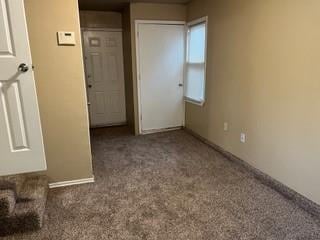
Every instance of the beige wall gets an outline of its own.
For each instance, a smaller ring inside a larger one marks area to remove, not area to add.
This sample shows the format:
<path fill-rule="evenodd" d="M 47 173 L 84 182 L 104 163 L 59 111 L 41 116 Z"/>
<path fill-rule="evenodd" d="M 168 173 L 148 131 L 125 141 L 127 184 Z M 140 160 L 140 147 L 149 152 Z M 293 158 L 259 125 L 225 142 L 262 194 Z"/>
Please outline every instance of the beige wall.
<path fill-rule="evenodd" d="M 317 203 L 320 203 L 320 193 L 319 189 L 320 177 L 320 149 L 319 145 L 320 127 L 320 70 L 319 66 L 320 52 L 320 17 L 319 13 L 320 1 L 316 0 L 271 0 L 267 1 L 261 0 L 195 0 L 188 6 L 188 16 L 189 20 L 208 15 L 209 19 L 208 48 L 207 93 L 207 100 L 204 107 L 187 104 L 186 111 L 186 121 L 187 127 L 214 143 L 215 143 Z M 239 140 L 241 132 L 245 132 L 247 136 L 247 143 L 241 144 Z M 229 122 L 230 129 L 227 133 L 222 130 L 224 121 Z"/>
<path fill-rule="evenodd" d="M 136 57 L 136 52 L 135 29 L 135 20 L 158 20 L 181 21 L 186 21 L 186 5 L 170 4 L 161 4 L 139 3 L 134 3 L 130 5 L 131 9 L 131 31 L 132 51 L 132 55 L 133 89 L 134 101 L 135 123 L 135 131 L 137 135 L 139 131 L 138 118 L 138 113 L 137 84 L 137 80 Z"/>
<path fill-rule="evenodd" d="M 80 21 L 81 27 L 100 28 L 122 28 L 122 18 L 121 13 L 117 12 L 113 12 L 93 11 L 80 11 Z"/>
<path fill-rule="evenodd" d="M 92 169 L 91 154 L 89 138 L 89 130 L 86 100 L 83 63 L 81 46 L 79 21 L 77 0 L 57 0 L 53 1 L 45 0 L 25 0 L 26 11 L 33 63 L 35 67 L 35 75 L 40 111 L 48 169 L 47 173 L 51 182 L 71 180 L 92 177 Z M 56 31 L 75 31 L 77 46 L 57 46 Z"/>

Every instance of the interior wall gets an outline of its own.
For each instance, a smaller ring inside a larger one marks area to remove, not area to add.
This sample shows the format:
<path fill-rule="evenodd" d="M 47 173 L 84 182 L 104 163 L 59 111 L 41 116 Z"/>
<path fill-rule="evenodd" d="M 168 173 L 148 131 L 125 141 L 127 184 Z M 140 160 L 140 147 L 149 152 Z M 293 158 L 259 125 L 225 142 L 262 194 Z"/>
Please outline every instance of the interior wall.
<path fill-rule="evenodd" d="M 165 4 L 143 3 L 133 3 L 130 5 L 131 23 L 131 35 L 132 57 L 132 68 L 133 90 L 134 103 L 135 123 L 135 133 L 138 134 L 139 132 L 139 126 L 138 105 L 137 79 L 136 55 L 135 26 L 135 20 L 156 20 L 179 21 L 186 21 L 186 5 L 172 4 Z"/>
<path fill-rule="evenodd" d="M 68 1 L 62 0 L 57 0 L 53 1 L 45 0 L 25 0 L 26 13 L 33 63 L 35 67 L 34 71 L 41 118 L 45 149 L 48 168 L 47 173 L 51 182 L 65 181 L 92 177 L 92 164 L 89 133 L 89 128 L 87 104 L 81 43 L 80 36 L 80 28 L 78 10 L 78 0 L 72 0 Z M 57 46 L 57 31 L 75 31 L 76 46 Z"/>
<path fill-rule="evenodd" d="M 134 131 L 134 110 L 133 89 L 132 66 L 132 56 L 131 33 L 131 20 L 130 5 L 129 5 L 122 11 L 123 39 L 124 62 L 125 89 L 126 101 L 126 108 L 127 122 L 129 127 Z"/>
<path fill-rule="evenodd" d="M 257 1 L 245 0 L 194 0 L 188 7 L 188 19 L 191 20 L 208 15 L 209 19 L 208 36 L 208 45 L 206 103 L 203 107 L 187 103 L 186 110 L 186 126 L 203 137 L 246 161 L 253 166 L 264 172 L 315 202 L 320 204 L 319 182 L 320 156 L 319 140 L 320 132 L 320 96 L 320 69 L 318 65 L 320 57 L 320 30 L 319 26 L 320 18 L 319 12 L 320 4 L 319 0 L 282 0 Z M 247 133 L 247 140 L 246 144 L 240 143 L 240 132 Z M 229 122 L 229 131 L 223 131 L 224 122 Z"/>
<path fill-rule="evenodd" d="M 81 10 L 80 13 L 80 21 L 81 27 L 96 28 L 117 28 L 121 29 L 122 27 L 122 17 L 121 13 L 117 12 L 113 12 L 93 11 L 85 11 Z"/>

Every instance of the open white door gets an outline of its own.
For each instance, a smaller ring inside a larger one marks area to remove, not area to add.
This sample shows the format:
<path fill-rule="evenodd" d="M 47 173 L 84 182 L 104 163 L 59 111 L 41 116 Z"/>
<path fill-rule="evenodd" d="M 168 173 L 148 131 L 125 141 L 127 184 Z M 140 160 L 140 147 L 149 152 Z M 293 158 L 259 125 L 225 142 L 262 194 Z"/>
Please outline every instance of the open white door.
<path fill-rule="evenodd" d="M 38 106 L 29 45 L 23 0 L 0 0 L 0 176 L 21 173 L 45 170 L 46 165 Z"/>

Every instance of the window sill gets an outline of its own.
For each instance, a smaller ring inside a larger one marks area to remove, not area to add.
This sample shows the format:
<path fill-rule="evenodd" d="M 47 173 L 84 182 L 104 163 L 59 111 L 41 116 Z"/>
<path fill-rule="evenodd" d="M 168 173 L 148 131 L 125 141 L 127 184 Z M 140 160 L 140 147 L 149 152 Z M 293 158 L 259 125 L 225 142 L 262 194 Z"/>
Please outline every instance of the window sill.
<path fill-rule="evenodd" d="M 186 102 L 199 106 L 203 107 L 202 106 L 204 105 L 205 101 L 203 100 L 204 101 L 200 101 L 188 98 L 185 97 L 184 101 L 185 99 L 185 103 Z"/>

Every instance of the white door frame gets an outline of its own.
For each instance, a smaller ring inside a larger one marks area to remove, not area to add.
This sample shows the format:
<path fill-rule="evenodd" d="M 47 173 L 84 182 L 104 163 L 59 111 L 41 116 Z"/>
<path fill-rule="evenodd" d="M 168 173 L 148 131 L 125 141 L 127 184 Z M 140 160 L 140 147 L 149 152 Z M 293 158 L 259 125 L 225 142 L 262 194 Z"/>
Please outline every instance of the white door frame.
<path fill-rule="evenodd" d="M 113 32 L 121 32 L 124 30 L 121 28 L 102 28 L 86 27 L 81 27 L 82 36 L 83 36 L 83 32 L 86 31 L 98 31 Z"/>
<path fill-rule="evenodd" d="M 85 53 L 84 34 L 84 32 L 123 32 L 123 29 L 121 28 L 107 28 L 101 27 L 97 28 L 93 27 L 81 27 L 81 33 L 82 51 L 84 68 L 85 78 L 85 87 L 87 98 L 88 111 L 89 121 L 89 128 L 109 127 L 113 126 L 117 126 L 126 125 L 127 123 L 127 121 L 126 121 L 122 123 L 111 124 L 95 126 L 91 126 L 90 111 L 90 105 L 91 105 L 88 93 L 88 86 L 86 69 Z"/>
<path fill-rule="evenodd" d="M 157 132 L 161 132 L 173 130 L 175 130 L 178 128 L 161 129 L 153 131 L 148 131 L 144 132 L 142 129 L 142 125 L 141 120 L 142 122 L 141 113 L 142 115 L 141 96 L 141 87 L 140 80 L 141 82 L 140 75 L 141 77 L 140 70 L 140 65 L 139 44 L 139 39 L 138 28 L 139 24 L 143 24 L 164 25 L 181 25 L 186 27 L 186 21 L 173 21 L 153 20 L 135 20 L 135 33 L 136 61 L 136 69 L 137 91 L 137 96 L 138 104 L 137 108 L 138 112 L 138 120 L 139 134 L 141 135 L 153 133 Z M 183 103 L 183 121 L 182 125 L 184 128 L 185 124 L 185 103 L 184 99 L 182 99 Z M 186 68 L 184 63 L 184 65 L 184 74 L 185 76 L 185 70 Z M 184 75 L 183 78 L 183 86 L 185 77 Z M 186 45 L 186 37 L 184 40 Z M 186 52 L 184 58 L 185 60 L 186 58 Z"/>

